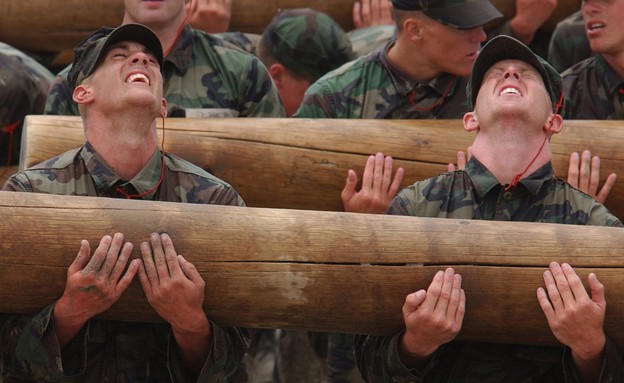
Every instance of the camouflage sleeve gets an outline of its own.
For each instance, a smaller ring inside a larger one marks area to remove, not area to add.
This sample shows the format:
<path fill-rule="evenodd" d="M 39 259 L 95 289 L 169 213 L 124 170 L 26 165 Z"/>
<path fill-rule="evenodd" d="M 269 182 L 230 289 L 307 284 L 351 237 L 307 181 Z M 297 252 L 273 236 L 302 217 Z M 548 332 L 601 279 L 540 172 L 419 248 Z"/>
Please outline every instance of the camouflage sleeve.
<path fill-rule="evenodd" d="M 225 376 L 232 374 L 238 366 L 249 346 L 251 341 L 249 329 L 233 327 L 221 327 L 211 322 L 213 333 L 213 342 L 211 351 L 198 377 L 189 375 L 187 368 L 183 367 L 177 353 L 171 333 L 169 336 L 169 361 L 170 371 L 175 382 L 184 382 L 215 383 Z"/>
<path fill-rule="evenodd" d="M 284 109 L 277 89 L 267 69 L 260 60 L 254 57 L 250 62 L 249 68 L 243 73 L 247 73 L 247 78 L 242 83 L 245 103 L 239 117 L 287 117 Z"/>
<path fill-rule="evenodd" d="M 601 373 L 598 383 L 620 382 L 624 382 L 624 361 L 622 351 L 620 351 L 611 339 L 607 338 Z M 563 362 L 565 381 L 568 383 L 580 383 L 581 381 L 576 371 L 572 357 L 570 348 L 566 347 L 564 351 Z"/>
<path fill-rule="evenodd" d="M 357 335 L 355 341 L 355 357 L 358 368 L 365 381 L 369 383 L 383 383 L 422 382 L 424 375 L 435 358 L 436 353 L 425 368 L 421 374 L 415 370 L 410 370 L 401 363 L 398 351 L 398 343 L 403 333 L 403 331 L 391 337 L 383 336 L 375 336 Z"/>
<path fill-rule="evenodd" d="M 71 366 L 80 365 L 82 360 L 86 360 L 86 332 L 84 331 L 69 344 L 62 355 L 66 358 L 71 357 L 71 361 L 61 361 L 61 351 L 53 329 L 52 318 L 53 304 L 34 316 L 24 316 L 4 314 L 0 314 L 0 355 L 3 360 L 2 368 L 7 376 L 20 379 L 35 380 L 57 381 L 72 373 L 63 371 L 64 366 Z"/>
<path fill-rule="evenodd" d="M 50 89 L 47 99 L 44 111 L 44 114 L 55 115 L 79 115 L 79 110 L 77 105 L 73 100 L 72 90 L 70 89 L 66 79 L 70 66 L 68 66 L 59 73 L 54 80 Z"/>
<path fill-rule="evenodd" d="M 337 113 L 337 107 L 334 103 L 330 93 L 323 84 L 317 81 L 308 88 L 305 93 L 301 105 L 293 117 L 298 118 L 340 118 Z"/>

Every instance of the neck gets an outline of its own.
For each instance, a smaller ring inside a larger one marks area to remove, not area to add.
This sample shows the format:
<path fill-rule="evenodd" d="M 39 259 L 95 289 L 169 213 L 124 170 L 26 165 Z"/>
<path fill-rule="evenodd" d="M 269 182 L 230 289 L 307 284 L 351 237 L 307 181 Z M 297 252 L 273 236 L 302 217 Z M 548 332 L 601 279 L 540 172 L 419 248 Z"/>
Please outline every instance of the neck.
<path fill-rule="evenodd" d="M 408 43 L 405 39 L 399 36 L 394 45 L 388 50 L 388 59 L 390 63 L 414 81 L 428 81 L 442 74 L 442 73 L 438 68 L 431 66 L 431 63 L 418 52 L 417 46 Z"/>
<path fill-rule="evenodd" d="M 157 148 L 158 140 L 156 129 L 156 121 L 152 118 L 150 122 L 107 117 L 102 119 L 94 116 L 84 121 L 86 138 L 106 163 L 121 179 L 129 180 L 136 176 L 151 158 Z"/>
<path fill-rule="evenodd" d="M 521 173 L 520 179 L 527 177 L 552 159 L 552 154 L 550 145 L 545 132 L 541 134 L 530 137 L 523 136 L 521 131 L 516 131 L 511 133 L 508 131 L 498 135 L 487 135 L 478 133 L 471 148 L 472 153 L 496 178 L 503 186 L 511 183 L 517 175 Z"/>
<path fill-rule="evenodd" d="M 624 80 L 624 52 L 617 55 L 602 55 L 604 59 L 614 71 L 620 79 Z"/>
<path fill-rule="evenodd" d="M 158 37 L 163 48 L 164 55 L 167 56 L 173 46 L 178 38 L 181 30 L 187 22 L 186 12 L 182 12 L 172 21 L 168 21 L 165 23 L 150 23 L 146 26 L 150 28 Z M 123 20 L 122 24 L 137 23 L 144 24 L 136 20 L 126 13 Z"/>

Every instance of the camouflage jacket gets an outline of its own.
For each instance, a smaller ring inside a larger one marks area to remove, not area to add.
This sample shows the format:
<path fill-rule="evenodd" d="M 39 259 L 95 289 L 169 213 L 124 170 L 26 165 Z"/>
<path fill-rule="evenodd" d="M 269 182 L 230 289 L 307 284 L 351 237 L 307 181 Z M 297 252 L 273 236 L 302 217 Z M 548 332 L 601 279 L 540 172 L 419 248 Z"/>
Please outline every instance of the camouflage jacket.
<path fill-rule="evenodd" d="M 0 43 L 0 166 L 18 163 L 21 140 L 22 126 L 25 116 L 29 114 L 43 114 L 47 94 L 54 78 L 53 74 L 32 58 L 10 45 Z"/>
<path fill-rule="evenodd" d="M 450 118 L 461 118 L 468 110 L 466 91 L 467 79 L 447 74 L 442 75 L 430 81 L 424 82 L 415 82 L 402 73 L 389 62 L 386 54 L 394 42 L 392 41 L 383 48 L 346 64 L 320 78 L 306 92 L 301 106 L 294 117 L 311 118 L 415 119 Z"/>
<path fill-rule="evenodd" d="M 54 303 L 40 312 L 32 316 L 0 314 L 0 380 L 6 383 L 26 381 L 118 382 L 123 383 L 146 382 L 217 382 L 219 378 L 234 371 L 249 346 L 250 338 L 248 329 L 218 326 L 213 322 L 213 346 L 199 377 L 193 376 L 181 365 L 169 325 L 165 323 L 134 323 L 92 319 L 61 353 L 51 322 Z M 57 194 L 117 197 L 122 196 L 116 189 L 120 187 L 129 195 L 149 191 L 158 180 L 161 173 L 161 152 L 157 151 L 142 171 L 130 181 L 123 182 L 106 165 L 89 143 L 10 177 L 2 190 Z M 156 191 L 147 195 L 142 199 L 163 201 L 244 206 L 242 199 L 231 186 L 197 167 L 168 153 L 165 157 L 165 170 L 162 182 Z"/>
<path fill-rule="evenodd" d="M 548 49 L 547 61 L 560 73 L 580 62 L 592 56 L 591 49 L 585 31 L 585 25 L 582 18 L 581 12 L 578 11 L 559 22 L 552 33 Z"/>
<path fill-rule="evenodd" d="M 554 177 L 552 166 L 548 163 L 521 181 L 512 192 L 505 192 L 504 187 L 474 156 L 468 163 L 465 171 L 450 172 L 417 183 L 403 190 L 396 196 L 388 210 L 389 214 L 429 217 L 507 221 L 521 221 L 614 226 L 622 227 L 622 223 L 605 208 L 591 197 L 575 189 L 567 183 Z M 575 371 L 569 349 L 561 347 L 528 346 L 455 341 L 442 346 L 434 353 L 426 366 L 420 371 L 410 370 L 401 363 L 398 351 L 400 333 L 390 337 L 374 336 L 357 336 L 355 345 L 356 359 L 361 372 L 368 382 L 438 382 L 459 383 L 463 382 L 550 383 L 579 381 Z M 600 382 L 624 382 L 624 363 L 621 352 L 608 340 Z"/>
<path fill-rule="evenodd" d="M 577 64 L 567 70 L 562 74 L 563 88 L 566 97 L 565 116 L 569 119 L 624 119 L 624 82 L 607 63 L 599 53 Z"/>
<path fill-rule="evenodd" d="M 265 66 L 254 56 L 242 51 L 226 41 L 192 28 L 186 24 L 171 51 L 165 59 L 163 71 L 164 89 L 164 96 L 168 104 L 168 116 L 173 117 L 284 117 L 285 113 L 277 90 Z M 65 68 L 56 78 L 48 96 L 45 113 L 59 115 L 78 115 L 79 113 L 66 80 L 69 68 Z"/>

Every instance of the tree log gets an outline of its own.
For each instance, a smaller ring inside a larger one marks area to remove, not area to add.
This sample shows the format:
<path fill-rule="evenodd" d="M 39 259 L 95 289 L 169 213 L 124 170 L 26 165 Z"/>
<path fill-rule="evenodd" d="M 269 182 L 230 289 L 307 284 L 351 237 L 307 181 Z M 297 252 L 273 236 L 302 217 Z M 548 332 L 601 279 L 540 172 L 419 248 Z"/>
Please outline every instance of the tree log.
<path fill-rule="evenodd" d="M 184 119 L 168 118 L 166 122 L 166 150 L 180 156 L 205 169 L 233 185 L 249 206 L 317 210 L 342 210 L 340 195 L 349 168 L 355 169 L 361 175 L 368 155 L 381 151 L 395 159 L 397 166 L 405 167 L 406 173 L 402 187 L 447 171 L 447 163 L 455 162 L 457 150 L 465 150 L 472 142 L 475 136 L 464 131 L 461 120 L 399 120 L 297 119 Z M 588 149 L 601 157 L 601 173 L 602 182 L 611 172 L 624 175 L 624 130 L 622 121 L 566 120 L 562 133 L 552 137 L 553 163 L 556 175 L 566 178 L 570 152 Z M 57 116 L 28 116 L 24 128 L 20 166 L 28 167 L 80 145 L 85 141 L 82 122 L 79 117 Z M 624 182 L 618 181 L 615 185 L 605 205 L 620 219 L 624 218 Z"/>
<path fill-rule="evenodd" d="M 123 18 L 124 5 L 122 0 L 63 0 L 2 0 L 0 7 L 0 40 L 23 50 L 30 51 L 56 52 L 71 50 L 75 45 L 101 26 L 118 26 Z M 229 30 L 253 33 L 261 33 L 279 9 L 310 7 L 310 2 L 302 0 L 274 0 L 270 1 L 236 0 L 232 6 L 232 16 Z M 353 29 L 352 8 L 354 1 L 334 0 L 324 0 L 313 3 L 314 8 L 329 14 L 346 30 Z M 559 0 L 556 10 L 543 27 L 547 30 L 552 30 L 558 21 L 580 8 L 581 0 Z M 492 0 L 493 4 L 504 14 L 507 19 L 515 15 L 515 2 L 508 0 Z"/>
<path fill-rule="evenodd" d="M 407 294 L 428 286 L 435 272 L 451 265 L 461 274 L 467 298 L 466 318 L 459 338 L 484 341 L 538 344 L 555 343 L 536 298 L 536 289 L 543 285 L 542 274 L 551 261 L 570 262 L 586 283 L 588 273 L 595 272 L 605 287 L 608 304 L 605 326 L 607 334 L 624 346 L 624 309 L 621 250 L 624 246 L 624 230 L 616 228 L 532 223 L 442 219 L 280 209 L 251 208 L 7 192 L 0 192 L 0 214 L 4 221 L 0 229 L 0 312 L 32 314 L 57 299 L 63 292 L 66 270 L 78 252 L 80 239 L 88 239 L 93 249 L 103 235 L 121 232 L 135 245 L 134 256 L 138 256 L 138 245 L 154 231 L 169 232 L 177 251 L 195 265 L 206 282 L 205 312 L 219 324 L 249 327 L 285 328 L 333 332 L 391 334 L 402 327 L 401 307 Z M 160 321 L 147 303 L 139 282 L 135 280 L 117 303 L 100 317 L 126 321 Z"/>

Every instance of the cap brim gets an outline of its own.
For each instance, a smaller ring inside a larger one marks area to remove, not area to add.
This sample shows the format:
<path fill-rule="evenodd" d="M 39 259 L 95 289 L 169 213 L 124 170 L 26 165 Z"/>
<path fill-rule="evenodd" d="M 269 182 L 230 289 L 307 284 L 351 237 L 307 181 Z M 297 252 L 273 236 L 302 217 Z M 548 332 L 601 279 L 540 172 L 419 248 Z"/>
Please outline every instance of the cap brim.
<path fill-rule="evenodd" d="M 137 42 L 145 46 L 156 57 L 162 69 L 163 61 L 163 52 L 161 43 L 157 36 L 148 28 L 139 24 L 126 24 L 115 29 L 107 36 L 105 43 L 100 52 L 100 55 L 108 51 L 111 46 L 117 43 L 125 41 L 132 41 Z"/>
<path fill-rule="evenodd" d="M 460 29 L 470 29 L 479 27 L 493 20 L 503 17 L 502 13 L 488 1 L 479 1 L 475 2 L 466 2 L 440 9 L 431 9 L 424 11 L 426 15 L 447 25 Z"/>

